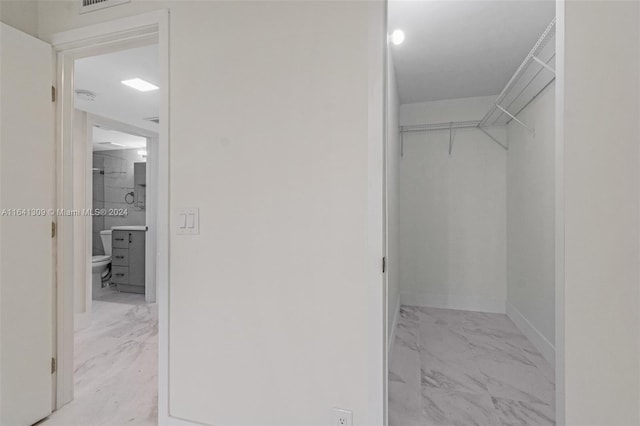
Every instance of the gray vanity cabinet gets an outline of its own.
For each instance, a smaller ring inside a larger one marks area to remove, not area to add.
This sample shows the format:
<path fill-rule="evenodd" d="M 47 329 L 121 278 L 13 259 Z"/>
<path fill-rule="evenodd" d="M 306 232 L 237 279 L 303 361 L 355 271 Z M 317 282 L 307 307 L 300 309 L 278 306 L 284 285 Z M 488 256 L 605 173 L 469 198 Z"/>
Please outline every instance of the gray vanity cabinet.
<path fill-rule="evenodd" d="M 145 294 L 145 238 L 146 232 L 142 230 L 114 230 L 112 232 L 112 282 L 117 285 L 118 290 L 125 292 Z"/>

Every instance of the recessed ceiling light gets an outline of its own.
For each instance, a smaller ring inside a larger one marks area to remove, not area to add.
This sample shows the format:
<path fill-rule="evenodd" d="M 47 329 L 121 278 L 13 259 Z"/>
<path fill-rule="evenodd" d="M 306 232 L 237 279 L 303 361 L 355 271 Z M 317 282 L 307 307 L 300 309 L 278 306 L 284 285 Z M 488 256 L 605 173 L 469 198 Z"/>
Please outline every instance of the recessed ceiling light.
<path fill-rule="evenodd" d="M 153 84 L 139 78 L 131 79 L 122 81 L 122 84 L 126 85 L 135 89 L 142 92 L 157 90 L 160 88 Z"/>
<path fill-rule="evenodd" d="M 398 45 L 402 44 L 405 39 L 405 35 L 403 31 L 399 29 L 397 29 L 392 32 L 391 37 L 391 41 L 394 45 Z"/>

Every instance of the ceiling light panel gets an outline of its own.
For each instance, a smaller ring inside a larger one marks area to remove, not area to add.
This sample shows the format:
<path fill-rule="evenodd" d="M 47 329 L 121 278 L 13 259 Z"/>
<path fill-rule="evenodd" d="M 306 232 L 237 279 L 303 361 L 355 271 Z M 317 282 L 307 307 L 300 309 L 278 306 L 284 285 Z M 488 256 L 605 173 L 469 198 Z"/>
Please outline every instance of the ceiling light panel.
<path fill-rule="evenodd" d="M 151 91 L 160 89 L 159 87 L 151 83 L 139 78 L 130 79 L 122 81 L 122 84 L 133 88 L 139 91 L 144 92 Z"/>

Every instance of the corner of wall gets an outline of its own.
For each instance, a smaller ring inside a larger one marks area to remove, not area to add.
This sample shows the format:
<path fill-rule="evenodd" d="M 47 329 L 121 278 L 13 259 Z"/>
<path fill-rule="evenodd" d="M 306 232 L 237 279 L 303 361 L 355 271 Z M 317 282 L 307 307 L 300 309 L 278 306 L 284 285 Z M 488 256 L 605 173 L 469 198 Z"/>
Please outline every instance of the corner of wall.
<path fill-rule="evenodd" d="M 393 310 L 392 321 L 390 325 L 391 327 L 389 333 L 388 356 L 390 357 L 393 352 L 394 345 L 397 328 L 400 315 L 399 310 L 400 312 L 401 301 L 400 297 L 397 297 L 397 301 L 394 309 Z"/>
<path fill-rule="evenodd" d="M 448 293 L 448 294 L 429 292 L 410 292 L 402 291 L 401 296 L 401 304 L 404 305 L 443 309 L 452 309 L 478 312 L 497 313 L 504 314 L 506 303 L 504 299 L 488 297 L 476 296 L 469 294 L 458 294 Z"/>
<path fill-rule="evenodd" d="M 506 314 L 514 323 L 517 327 L 534 346 L 552 366 L 555 366 L 555 346 L 511 303 L 507 301 L 506 306 Z"/>
<path fill-rule="evenodd" d="M 38 37 L 38 17 L 39 1 L 11 0 L 2 0 L 0 3 L 0 21 L 19 30 L 35 37 Z"/>

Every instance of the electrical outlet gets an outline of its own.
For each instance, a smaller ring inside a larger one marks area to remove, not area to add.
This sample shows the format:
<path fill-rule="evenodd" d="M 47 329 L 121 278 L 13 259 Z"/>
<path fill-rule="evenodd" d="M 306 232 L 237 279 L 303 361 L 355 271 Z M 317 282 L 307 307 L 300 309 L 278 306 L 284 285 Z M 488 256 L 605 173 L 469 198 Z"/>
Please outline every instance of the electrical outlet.
<path fill-rule="evenodd" d="M 353 426 L 353 415 L 352 411 L 338 408 L 333 408 L 333 419 L 332 426 Z"/>

